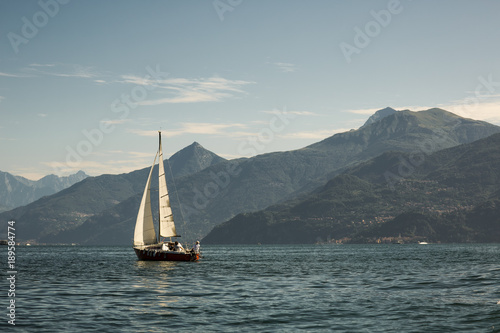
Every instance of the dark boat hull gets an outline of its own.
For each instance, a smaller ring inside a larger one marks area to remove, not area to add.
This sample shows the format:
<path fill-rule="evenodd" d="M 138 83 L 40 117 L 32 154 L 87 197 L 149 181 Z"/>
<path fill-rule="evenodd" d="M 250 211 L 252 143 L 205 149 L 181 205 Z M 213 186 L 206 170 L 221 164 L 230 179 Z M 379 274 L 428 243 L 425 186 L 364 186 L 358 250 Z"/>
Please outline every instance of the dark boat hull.
<path fill-rule="evenodd" d="M 133 248 L 139 260 L 152 261 L 195 261 L 199 260 L 199 253 L 177 253 L 170 251 L 163 251 L 160 249 L 143 249 Z"/>

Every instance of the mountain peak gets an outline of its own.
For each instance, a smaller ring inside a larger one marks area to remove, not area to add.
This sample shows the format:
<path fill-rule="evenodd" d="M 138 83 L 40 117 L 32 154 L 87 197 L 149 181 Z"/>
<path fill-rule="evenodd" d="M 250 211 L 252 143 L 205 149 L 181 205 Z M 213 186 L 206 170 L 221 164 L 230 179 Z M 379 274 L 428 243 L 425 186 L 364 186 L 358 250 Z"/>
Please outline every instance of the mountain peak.
<path fill-rule="evenodd" d="M 169 162 L 173 171 L 173 173 L 179 176 L 185 175 L 200 171 L 212 165 L 225 160 L 225 159 L 206 149 L 196 141 L 177 152 L 169 158 Z"/>
<path fill-rule="evenodd" d="M 30 180 L 20 176 L 16 176 L 6 173 L 0 171 L 0 176 L 4 179 L 0 187 L 0 211 L 7 210 L 28 204 L 44 196 L 51 195 L 71 186 L 76 183 L 88 177 L 81 169 L 80 171 L 75 174 L 63 177 L 60 177 L 53 174 L 48 175 L 36 181 Z"/>
<path fill-rule="evenodd" d="M 73 174 L 71 174 L 67 176 L 58 176 L 54 174 L 50 174 L 46 176 L 43 177 L 36 182 L 40 183 L 43 183 L 47 181 L 65 182 L 68 181 L 75 183 L 80 181 L 88 177 L 88 176 L 83 170 L 79 170 L 79 171 Z"/>
<path fill-rule="evenodd" d="M 386 108 L 376 111 L 365 123 L 362 127 L 365 127 L 388 116 L 395 114 L 397 111 L 394 109 L 390 107 L 386 107 Z"/>
<path fill-rule="evenodd" d="M 86 177 L 88 176 L 83 170 L 80 170 L 74 175 L 79 176 L 86 176 Z"/>
<path fill-rule="evenodd" d="M 194 148 L 203 148 L 204 150 L 204 147 L 196 141 L 195 141 L 190 145 L 185 148 L 191 147 Z"/>

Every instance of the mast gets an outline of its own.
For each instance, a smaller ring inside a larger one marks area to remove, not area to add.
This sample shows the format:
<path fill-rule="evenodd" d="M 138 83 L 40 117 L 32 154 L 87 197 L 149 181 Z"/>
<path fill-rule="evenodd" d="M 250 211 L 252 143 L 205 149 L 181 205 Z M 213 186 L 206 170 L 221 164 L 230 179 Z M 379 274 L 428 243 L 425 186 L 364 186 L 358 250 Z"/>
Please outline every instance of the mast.
<path fill-rule="evenodd" d="M 158 151 L 161 163 L 159 161 L 159 166 L 158 170 L 159 174 L 159 189 L 161 186 L 161 181 L 162 175 L 164 178 L 164 170 L 160 170 L 162 164 L 163 166 L 163 157 L 161 141 L 161 131 L 158 131 L 159 135 L 159 146 Z M 158 243 L 160 243 L 161 239 L 161 204 L 162 194 L 160 188 L 159 190 L 159 199 L 158 220 L 158 225 L 159 223 L 158 232 Z"/>

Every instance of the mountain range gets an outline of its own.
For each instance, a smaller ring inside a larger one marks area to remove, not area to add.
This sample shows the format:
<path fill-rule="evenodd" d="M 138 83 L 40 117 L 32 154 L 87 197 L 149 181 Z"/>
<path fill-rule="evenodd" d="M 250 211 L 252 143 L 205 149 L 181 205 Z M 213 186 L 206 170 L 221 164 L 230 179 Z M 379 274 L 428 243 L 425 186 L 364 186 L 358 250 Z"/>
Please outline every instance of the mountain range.
<path fill-rule="evenodd" d="M 136 194 L 143 191 L 150 167 L 118 175 L 103 175 L 95 177 L 89 177 L 61 191 L 50 196 L 46 196 L 30 204 L 0 214 L 4 221 L 11 220 L 16 220 L 17 235 L 19 239 L 36 241 L 58 233 L 77 228 L 83 223 L 97 213 L 109 209 Z M 166 162 L 171 167 L 166 174 L 167 180 L 172 181 L 173 177 L 177 177 L 190 172 L 194 172 L 226 160 L 206 150 L 195 142 L 173 155 Z M 68 243 L 63 239 L 57 239 L 58 243 Z M 157 178 L 152 185 L 157 187 Z"/>
<path fill-rule="evenodd" d="M 499 127 L 485 122 L 466 119 L 440 109 L 432 109 L 418 112 L 394 110 L 387 108 L 376 113 L 359 129 L 334 135 L 322 141 L 298 150 L 272 153 L 234 160 L 225 160 L 195 144 L 185 149 L 184 154 L 196 149 L 201 155 L 189 153 L 192 162 L 175 161 L 175 155 L 169 159 L 173 174 L 176 166 L 174 177 L 167 180 L 171 194 L 171 201 L 178 231 L 183 237 L 183 241 L 200 239 L 206 235 L 217 225 L 234 217 L 240 219 L 244 213 L 256 212 L 267 207 L 315 193 L 328 181 L 362 163 L 388 152 L 406 153 L 412 160 L 419 154 L 429 155 L 443 149 L 473 142 L 499 132 Z M 22 207 L 0 214 L 1 221 L 12 218 L 25 228 L 18 237 L 52 243 L 110 244 L 130 244 L 137 211 L 148 170 L 144 168 L 127 174 L 91 177 L 65 190 Z M 395 187 L 399 186 L 401 176 L 396 173 L 392 179 Z M 200 164 L 201 156 L 212 156 L 205 162 Z M 257 214 L 270 214 L 266 211 Z"/>
<path fill-rule="evenodd" d="M 311 193 L 291 201 L 270 207 L 262 211 L 237 216 L 227 222 L 217 226 L 203 239 L 203 243 L 242 243 L 246 244 L 267 243 L 305 243 L 341 241 L 346 242 L 378 242 L 393 241 L 398 238 L 414 242 L 424 240 L 435 242 L 500 242 L 500 141 L 500 134 L 495 134 L 484 139 L 425 155 L 418 156 L 402 152 L 387 152 L 371 160 L 348 169 Z"/>
<path fill-rule="evenodd" d="M 50 195 L 60 191 L 88 177 L 83 171 L 64 177 L 59 177 L 55 175 L 48 175 L 36 181 L 33 181 L 20 176 L 16 176 L 9 173 L 0 171 L 0 212 L 6 211 L 21 206 L 31 203 L 44 196 Z"/>

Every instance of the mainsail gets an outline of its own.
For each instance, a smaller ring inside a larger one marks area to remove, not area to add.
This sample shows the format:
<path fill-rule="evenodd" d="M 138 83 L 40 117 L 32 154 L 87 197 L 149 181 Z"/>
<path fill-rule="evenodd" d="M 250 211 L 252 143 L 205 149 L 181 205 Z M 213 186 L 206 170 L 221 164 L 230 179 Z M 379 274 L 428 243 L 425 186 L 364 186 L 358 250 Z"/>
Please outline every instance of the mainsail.
<path fill-rule="evenodd" d="M 142 246 L 154 244 L 156 243 L 156 235 L 154 227 L 151 208 L 150 195 L 151 177 L 158 153 L 157 153 L 150 171 L 141 202 L 139 210 L 137 217 L 134 235 L 134 246 Z"/>
<path fill-rule="evenodd" d="M 178 237 L 176 231 L 171 207 L 168 192 L 165 175 L 161 142 L 161 132 L 159 132 L 159 148 L 155 156 L 154 162 L 151 168 L 141 202 L 137 217 L 134 235 L 134 246 L 145 246 L 155 244 L 159 242 L 154 228 L 150 198 L 151 186 L 151 179 L 154 167 L 156 163 L 156 159 L 159 158 L 159 233 L 160 237 Z"/>
<path fill-rule="evenodd" d="M 159 143 L 159 210 L 160 216 L 159 229 L 159 233 L 160 237 L 176 237 L 177 235 L 173 218 L 173 216 L 169 198 L 164 169 L 163 157 L 161 141 L 161 134 L 160 132 Z"/>

